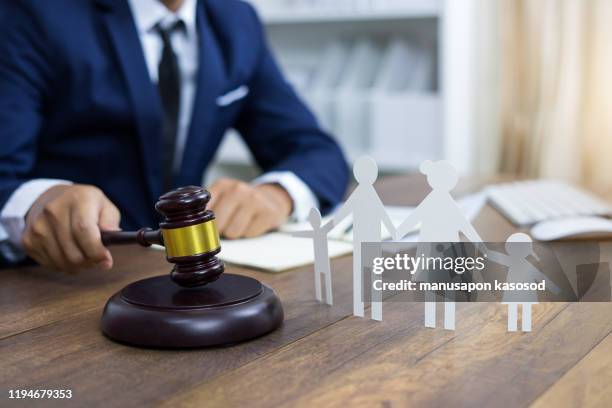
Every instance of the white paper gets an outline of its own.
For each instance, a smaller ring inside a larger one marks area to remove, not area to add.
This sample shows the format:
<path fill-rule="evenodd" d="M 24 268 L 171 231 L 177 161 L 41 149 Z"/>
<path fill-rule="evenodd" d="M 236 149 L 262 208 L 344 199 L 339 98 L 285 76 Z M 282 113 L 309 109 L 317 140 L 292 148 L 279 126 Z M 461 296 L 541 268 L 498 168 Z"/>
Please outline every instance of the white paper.
<path fill-rule="evenodd" d="M 264 235 L 256 238 L 235 240 L 221 240 L 222 250 L 218 257 L 228 263 L 261 269 L 271 272 L 278 272 L 314 263 L 313 243 L 311 238 L 296 238 L 284 233 L 277 232 Z M 346 242 L 330 240 L 328 249 L 330 258 L 352 253 L 352 245 Z"/>

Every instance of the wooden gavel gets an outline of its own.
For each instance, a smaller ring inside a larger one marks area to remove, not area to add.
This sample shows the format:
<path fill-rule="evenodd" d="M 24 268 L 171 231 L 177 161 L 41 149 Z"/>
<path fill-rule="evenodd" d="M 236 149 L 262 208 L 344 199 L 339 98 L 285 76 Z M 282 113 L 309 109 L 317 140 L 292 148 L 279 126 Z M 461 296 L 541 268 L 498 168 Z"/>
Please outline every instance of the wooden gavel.
<path fill-rule="evenodd" d="M 155 205 L 156 211 L 165 218 L 159 225 L 160 229 L 143 228 L 134 232 L 102 232 L 102 241 L 104 245 L 131 244 L 136 243 L 146 247 L 156 244 L 166 247 L 166 260 L 174 265 L 171 274 L 171 279 L 177 284 L 184 287 L 193 287 L 202 286 L 217 280 L 224 271 L 224 264 L 215 256 L 221 251 L 219 235 L 216 228 L 214 213 L 206 208 L 211 196 L 203 187 L 190 186 L 179 188 L 163 195 Z"/>

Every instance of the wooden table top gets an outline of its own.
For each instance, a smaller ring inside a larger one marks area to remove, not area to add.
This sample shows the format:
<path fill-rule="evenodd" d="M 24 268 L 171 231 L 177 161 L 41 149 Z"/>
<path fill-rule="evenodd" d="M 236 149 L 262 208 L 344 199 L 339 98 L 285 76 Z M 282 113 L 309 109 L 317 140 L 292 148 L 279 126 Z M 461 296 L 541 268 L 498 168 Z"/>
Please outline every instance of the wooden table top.
<path fill-rule="evenodd" d="M 457 331 L 424 328 L 422 303 L 385 303 L 383 323 L 352 316 L 351 257 L 343 257 L 332 262 L 335 306 L 319 305 L 314 299 L 311 266 L 275 275 L 231 266 L 228 271 L 255 277 L 275 289 L 284 304 L 285 318 L 282 328 L 262 338 L 230 347 L 196 350 L 173 351 L 132 348 L 112 342 L 103 336 L 99 328 L 101 312 L 107 299 L 127 284 L 139 279 L 169 272 L 162 252 L 129 246 L 113 250 L 116 268 L 108 272 L 89 272 L 75 276 L 56 274 L 38 267 L 0 270 L 0 406 L 14 406 L 8 398 L 8 389 L 72 389 L 72 400 L 21 400 L 21 405 L 104 406 L 140 406 L 144 405 L 233 407 L 304 406 L 456 406 L 610 406 L 612 399 L 612 303 L 544 303 L 534 306 L 533 333 L 506 333 L 506 306 L 490 303 L 457 304 Z M 386 179 L 377 185 L 386 205 L 414 205 L 428 193 L 421 178 Z M 504 240 L 515 228 L 491 208 L 485 207 L 474 225 L 486 241 Z"/>

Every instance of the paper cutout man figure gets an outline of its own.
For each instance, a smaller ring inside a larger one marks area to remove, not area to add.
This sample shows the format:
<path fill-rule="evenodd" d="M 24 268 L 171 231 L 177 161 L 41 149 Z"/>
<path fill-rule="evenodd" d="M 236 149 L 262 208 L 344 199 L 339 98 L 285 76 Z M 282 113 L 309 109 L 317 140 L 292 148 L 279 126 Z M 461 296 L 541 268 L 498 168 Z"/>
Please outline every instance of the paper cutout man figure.
<path fill-rule="evenodd" d="M 314 257 L 315 261 L 314 268 L 314 275 L 316 299 L 322 303 L 322 289 L 321 274 L 325 275 L 326 302 L 329 306 L 333 304 L 333 300 L 331 274 L 330 262 L 328 252 L 328 245 L 327 234 L 333 229 L 334 223 L 330 222 L 323 226 L 321 226 L 322 217 L 318 209 L 312 208 L 309 214 L 308 219 L 312 227 L 312 231 L 300 231 L 292 233 L 293 237 L 313 238 L 313 243 Z"/>
<path fill-rule="evenodd" d="M 505 248 L 508 255 L 487 249 L 487 258 L 508 268 L 507 283 L 530 283 L 545 280 L 547 288 L 550 288 L 553 293 L 560 293 L 560 288 L 556 285 L 541 272 L 530 263 L 527 259 L 528 255 L 533 255 L 535 259 L 539 261 L 537 254 L 533 251 L 532 240 L 529 235 L 522 233 L 518 233 L 510 236 L 506 242 Z M 530 332 L 532 329 L 532 305 L 538 304 L 538 294 L 534 291 L 505 291 L 503 297 L 502 303 L 508 305 L 508 331 L 511 332 L 517 331 L 518 315 L 518 309 L 519 303 L 522 307 L 522 332 Z"/>
<path fill-rule="evenodd" d="M 432 189 L 431 193 L 426 197 L 397 229 L 396 239 L 400 240 L 420 224 L 419 243 L 417 247 L 417 255 L 424 254 L 427 258 L 431 246 L 427 243 L 436 242 L 459 242 L 461 232 L 472 242 L 483 242 L 450 193 L 457 185 L 459 178 L 457 170 L 447 161 L 439 161 L 435 162 L 425 161 L 420 166 L 420 172 L 427 176 L 427 181 Z M 425 326 L 433 329 L 436 325 L 436 310 L 435 293 L 426 292 L 425 297 Z M 444 318 L 444 329 L 455 330 L 455 301 L 445 301 Z M 432 276 L 428 276 L 427 271 L 420 270 L 415 274 L 415 279 L 423 279 L 433 281 Z"/>
<path fill-rule="evenodd" d="M 373 185 L 378 175 L 378 168 L 375 161 L 369 157 L 365 156 L 358 159 L 354 165 L 353 172 L 358 185 L 348 199 L 337 212 L 334 217 L 334 224 L 338 225 L 343 219 L 353 213 L 353 243 L 354 247 L 353 256 L 353 314 L 364 318 L 364 303 L 361 298 L 362 292 L 361 265 L 361 243 L 366 242 L 382 242 L 381 223 L 393 235 L 395 235 L 395 228 L 382 203 Z M 372 319 L 382 321 L 382 301 L 380 292 L 374 292 L 372 298 Z"/>

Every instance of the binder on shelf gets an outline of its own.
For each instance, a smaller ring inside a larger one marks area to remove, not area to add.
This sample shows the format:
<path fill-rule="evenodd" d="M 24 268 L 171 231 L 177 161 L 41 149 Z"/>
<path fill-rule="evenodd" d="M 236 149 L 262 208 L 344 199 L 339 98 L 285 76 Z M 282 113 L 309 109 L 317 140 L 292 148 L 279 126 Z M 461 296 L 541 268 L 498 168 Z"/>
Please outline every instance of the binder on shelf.
<path fill-rule="evenodd" d="M 337 109 L 337 134 L 341 142 L 357 151 L 362 151 L 368 148 L 368 138 L 369 111 L 368 102 L 370 93 L 378 71 L 382 55 L 381 47 L 370 39 L 362 39 L 357 41 L 351 52 L 347 65 L 347 69 L 338 89 L 336 109 Z"/>
<path fill-rule="evenodd" d="M 350 45 L 344 41 L 334 40 L 327 45 L 323 51 L 319 60 L 320 65 L 316 69 L 315 77 L 312 83 L 312 90 L 323 90 L 325 91 L 334 90 L 339 87 L 344 73 L 345 73 L 350 51 Z"/>
<path fill-rule="evenodd" d="M 438 96 L 432 93 L 433 73 L 433 58 L 430 52 L 416 41 L 403 38 L 396 38 L 391 40 L 386 50 L 371 94 L 369 132 L 371 136 L 371 153 L 388 168 L 403 169 L 416 167 L 423 159 L 439 157 L 438 147 L 441 130 L 439 120 L 441 109 Z"/>
<path fill-rule="evenodd" d="M 324 129 L 333 132 L 337 127 L 335 103 L 336 93 L 347 67 L 347 63 L 349 58 L 350 46 L 348 43 L 339 40 L 335 40 L 327 44 L 320 56 L 317 60 L 319 65 L 315 70 L 311 86 L 303 93 L 306 99 L 315 113 Z"/>
<path fill-rule="evenodd" d="M 410 91 L 427 91 L 431 89 L 432 85 L 432 59 L 426 49 L 420 46 L 414 41 L 409 41 L 405 39 L 396 38 L 391 40 L 386 50 L 381 63 L 381 67 L 376 79 L 373 89 L 374 92 L 385 93 L 400 93 Z"/>

